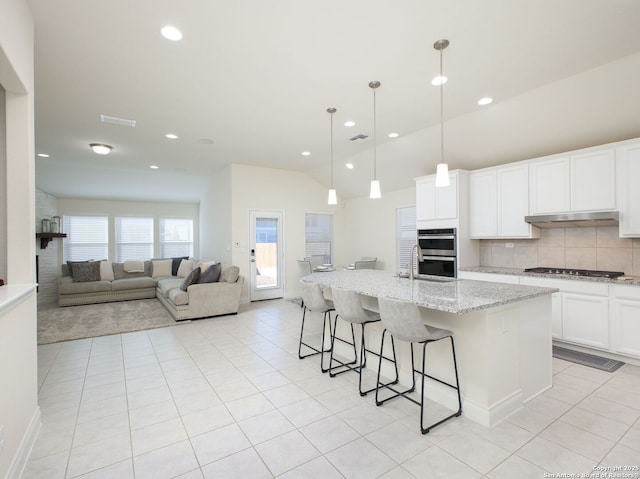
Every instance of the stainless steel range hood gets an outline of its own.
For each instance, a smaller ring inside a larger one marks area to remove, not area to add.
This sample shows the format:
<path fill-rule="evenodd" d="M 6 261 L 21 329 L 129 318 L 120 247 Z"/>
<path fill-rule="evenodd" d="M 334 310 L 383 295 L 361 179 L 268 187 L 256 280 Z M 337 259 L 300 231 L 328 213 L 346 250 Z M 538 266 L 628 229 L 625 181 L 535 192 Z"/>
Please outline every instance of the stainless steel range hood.
<path fill-rule="evenodd" d="M 525 222 L 541 228 L 555 228 L 578 227 L 609 226 L 617 226 L 619 223 L 619 211 L 607 211 L 605 212 L 588 212 L 546 215 L 525 216 Z"/>

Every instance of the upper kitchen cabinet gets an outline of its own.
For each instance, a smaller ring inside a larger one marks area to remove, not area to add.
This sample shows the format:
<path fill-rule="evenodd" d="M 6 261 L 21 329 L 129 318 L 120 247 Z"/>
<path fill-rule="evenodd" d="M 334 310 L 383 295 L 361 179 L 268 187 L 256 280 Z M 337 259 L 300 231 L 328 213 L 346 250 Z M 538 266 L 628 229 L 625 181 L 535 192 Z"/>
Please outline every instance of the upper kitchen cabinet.
<path fill-rule="evenodd" d="M 453 223 L 458 219 L 458 187 L 459 177 L 462 172 L 459 170 L 449 171 L 450 185 L 446 187 L 435 187 L 435 175 L 431 175 L 414 179 L 416 182 L 416 219 L 418 222 L 425 221 L 450 221 Z M 448 226 L 456 226 L 455 224 L 447 225 Z"/>
<path fill-rule="evenodd" d="M 529 163 L 530 209 L 532 215 L 574 212 L 612 210 L 616 208 L 616 162 L 613 148 L 579 151 L 550 159 L 533 160 Z"/>
<path fill-rule="evenodd" d="M 640 236 L 640 188 L 637 186 L 640 185 L 640 140 L 617 148 L 616 154 L 619 168 L 619 192 L 620 224 L 620 236 L 632 237 L 636 237 Z"/>
<path fill-rule="evenodd" d="M 524 221 L 524 217 L 529 214 L 528 175 L 528 167 L 525 163 L 512 166 L 498 167 L 470 172 L 469 183 L 470 233 L 472 238 L 539 238 L 539 230 Z"/>

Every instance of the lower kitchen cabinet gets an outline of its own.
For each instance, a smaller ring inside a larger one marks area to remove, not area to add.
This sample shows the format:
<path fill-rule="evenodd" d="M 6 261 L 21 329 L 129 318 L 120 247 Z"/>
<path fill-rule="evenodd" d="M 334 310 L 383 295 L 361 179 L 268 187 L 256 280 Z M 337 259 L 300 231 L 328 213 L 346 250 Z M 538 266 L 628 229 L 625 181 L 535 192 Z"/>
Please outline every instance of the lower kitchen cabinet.
<path fill-rule="evenodd" d="M 609 301 L 607 297 L 562 292 L 562 339 L 578 344 L 605 349 L 609 349 Z M 604 286 L 605 292 L 608 287 Z"/>
<path fill-rule="evenodd" d="M 612 308 L 614 320 L 613 325 L 614 330 L 612 347 L 613 351 L 620 354 L 632 356 L 640 358 L 640 288 L 631 286 L 612 286 Z"/>
<path fill-rule="evenodd" d="M 562 293 L 560 292 L 552 294 L 552 337 L 555 339 L 563 339 L 562 307 Z M 532 277 L 519 277 L 520 281 L 520 284 L 530 286 L 549 287 L 561 289 L 563 282 L 559 280 L 534 278 Z"/>

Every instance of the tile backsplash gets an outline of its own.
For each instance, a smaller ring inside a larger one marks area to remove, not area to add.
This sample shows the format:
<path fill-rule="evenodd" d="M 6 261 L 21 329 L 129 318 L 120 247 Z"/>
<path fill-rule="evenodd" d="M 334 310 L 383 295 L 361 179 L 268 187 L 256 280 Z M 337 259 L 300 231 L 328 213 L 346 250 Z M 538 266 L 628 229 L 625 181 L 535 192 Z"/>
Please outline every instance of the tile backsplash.
<path fill-rule="evenodd" d="M 640 276 L 640 239 L 620 238 L 618 226 L 604 227 L 557 228 L 541 229 L 541 238 L 532 240 L 480 240 L 480 265 L 491 267 L 526 268 L 540 266 L 617 271 L 623 271 L 626 275 Z M 506 243 L 512 243 L 514 248 L 507 248 Z"/>

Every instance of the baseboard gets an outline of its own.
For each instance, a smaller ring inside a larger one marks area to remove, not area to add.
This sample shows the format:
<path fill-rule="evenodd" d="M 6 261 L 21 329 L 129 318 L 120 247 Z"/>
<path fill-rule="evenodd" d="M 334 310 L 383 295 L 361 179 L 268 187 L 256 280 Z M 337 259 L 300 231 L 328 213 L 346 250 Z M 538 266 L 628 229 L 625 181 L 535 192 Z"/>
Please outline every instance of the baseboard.
<path fill-rule="evenodd" d="M 523 395 L 522 390 L 518 390 L 507 397 L 500 401 L 489 406 L 482 405 L 472 400 L 463 398 L 463 415 L 486 427 L 493 427 L 501 421 L 523 406 Z"/>
<path fill-rule="evenodd" d="M 6 479 L 20 479 L 28 461 L 39 432 L 41 425 L 41 411 L 39 406 L 37 406 L 17 451 L 9 468 Z"/>

